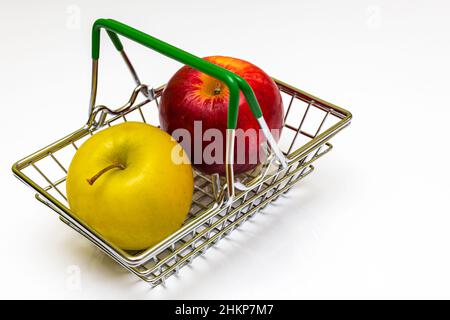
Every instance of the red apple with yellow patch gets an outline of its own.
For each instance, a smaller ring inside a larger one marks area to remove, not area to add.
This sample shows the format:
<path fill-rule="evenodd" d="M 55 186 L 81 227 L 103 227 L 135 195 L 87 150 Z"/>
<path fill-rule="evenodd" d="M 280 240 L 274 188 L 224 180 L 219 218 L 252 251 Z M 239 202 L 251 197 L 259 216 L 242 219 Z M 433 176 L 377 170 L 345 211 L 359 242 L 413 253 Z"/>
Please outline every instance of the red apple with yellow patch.
<path fill-rule="evenodd" d="M 227 86 L 220 81 L 188 66 L 184 66 L 171 78 L 163 92 L 159 107 L 160 120 L 161 128 L 172 135 L 176 129 L 185 129 L 191 134 L 190 142 L 180 141 L 190 157 L 192 163 L 197 170 L 208 174 L 217 173 L 225 175 L 225 143 L 229 94 Z M 281 95 L 276 84 L 263 70 L 248 62 L 240 59 L 222 56 L 211 56 L 204 59 L 231 71 L 245 79 L 252 88 L 261 108 L 265 121 L 277 141 L 283 126 L 283 107 Z M 237 129 L 245 134 L 249 130 L 256 132 L 256 139 L 245 139 L 245 145 L 238 146 L 244 141 L 235 141 L 235 147 L 234 172 L 238 174 L 252 169 L 263 160 L 262 143 L 265 142 L 265 138 L 242 93 L 240 93 Z M 201 157 L 194 157 L 195 143 L 200 143 L 203 151 L 212 141 L 205 141 L 202 134 L 209 129 L 217 129 L 221 132 L 223 149 L 220 153 L 220 159 L 214 163 L 210 163 Z M 198 131 L 194 127 L 194 123 L 201 121 L 202 137 L 198 137 Z"/>

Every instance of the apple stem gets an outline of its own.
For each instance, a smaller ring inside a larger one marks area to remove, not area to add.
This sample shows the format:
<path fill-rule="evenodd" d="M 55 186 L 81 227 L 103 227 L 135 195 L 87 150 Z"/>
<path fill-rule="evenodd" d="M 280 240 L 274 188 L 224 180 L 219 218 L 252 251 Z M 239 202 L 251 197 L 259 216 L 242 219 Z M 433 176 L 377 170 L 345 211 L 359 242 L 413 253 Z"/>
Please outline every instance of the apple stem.
<path fill-rule="evenodd" d="M 216 86 L 214 90 L 214 95 L 219 95 L 221 92 L 221 85 L 218 81 L 216 84 Z"/>
<path fill-rule="evenodd" d="M 99 172 L 89 179 L 86 179 L 89 184 L 89 185 L 93 185 L 96 180 L 105 173 L 110 170 L 116 168 L 123 170 L 125 169 L 125 166 L 121 164 L 113 164 L 109 166 L 99 171 Z"/>

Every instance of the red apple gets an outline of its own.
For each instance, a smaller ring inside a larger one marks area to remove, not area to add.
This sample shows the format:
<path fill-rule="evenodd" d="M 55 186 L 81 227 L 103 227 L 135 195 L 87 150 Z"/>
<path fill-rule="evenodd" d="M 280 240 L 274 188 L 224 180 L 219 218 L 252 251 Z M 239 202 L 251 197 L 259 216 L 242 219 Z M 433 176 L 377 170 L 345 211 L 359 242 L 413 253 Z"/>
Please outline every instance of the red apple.
<path fill-rule="evenodd" d="M 160 120 L 161 128 L 171 134 L 177 129 L 186 129 L 191 135 L 191 141 L 180 141 L 190 157 L 192 163 L 197 170 L 209 174 L 214 173 L 225 174 L 225 143 L 229 94 L 228 89 L 224 83 L 188 66 L 184 66 L 170 79 L 162 95 L 159 107 Z M 220 56 L 211 56 L 204 59 L 229 70 L 244 78 L 252 88 L 261 108 L 269 129 L 279 133 L 274 135 L 277 140 L 283 125 L 283 109 L 282 98 L 275 82 L 262 70 L 249 62 L 235 58 Z M 266 140 L 242 93 L 240 93 L 237 129 L 242 129 L 244 134 L 250 129 L 255 131 L 258 139 L 246 139 L 244 147 L 239 148 L 237 139 L 235 143 L 235 151 L 234 170 L 236 174 L 250 170 L 263 160 L 260 152 L 261 144 Z M 221 150 L 220 160 L 213 163 L 202 158 L 194 157 L 195 143 L 199 143 L 202 151 L 212 142 L 203 140 L 203 133 L 210 128 L 215 128 L 221 131 L 223 151 Z M 201 121 L 202 136 L 198 137 L 199 130 L 194 130 L 194 121 Z"/>

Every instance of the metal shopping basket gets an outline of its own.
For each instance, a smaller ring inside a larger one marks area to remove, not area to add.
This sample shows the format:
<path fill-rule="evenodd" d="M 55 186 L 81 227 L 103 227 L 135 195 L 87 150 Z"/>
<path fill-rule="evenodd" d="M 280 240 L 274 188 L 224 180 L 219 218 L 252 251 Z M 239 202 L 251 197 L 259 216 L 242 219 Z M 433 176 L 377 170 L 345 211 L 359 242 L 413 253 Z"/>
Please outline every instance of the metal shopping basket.
<path fill-rule="evenodd" d="M 110 19 L 99 19 L 93 24 L 92 41 L 92 77 L 89 116 L 87 123 L 74 132 L 15 163 L 12 168 L 15 176 L 35 191 L 37 199 L 60 215 L 62 221 L 87 238 L 108 255 L 129 271 L 153 285 L 158 285 L 187 265 L 196 257 L 205 253 L 211 247 L 262 209 L 288 191 L 298 182 L 314 170 L 312 163 L 331 150 L 330 138 L 350 124 L 352 116 L 350 112 L 275 79 L 285 103 L 284 128 L 278 144 L 273 140 L 252 90 L 246 81 L 233 73 L 121 23 Z M 164 86 L 154 89 L 142 84 L 125 51 L 118 35 L 126 37 L 168 57 L 190 66 L 222 81 L 228 86 L 230 94 L 229 103 L 225 177 L 194 172 L 195 187 L 191 209 L 186 220 L 181 228 L 152 247 L 141 251 L 126 251 L 105 240 L 101 235 L 78 219 L 69 208 L 65 192 L 65 180 L 70 162 L 80 144 L 98 131 L 120 122 L 134 120 L 158 125 L 157 108 Z M 96 104 L 97 80 L 101 29 L 105 29 L 116 48 L 122 56 L 135 80 L 136 86 L 128 102 L 117 110 Z M 252 171 L 234 176 L 233 169 L 234 132 L 238 115 L 237 108 L 240 91 L 244 95 L 267 138 L 269 153 L 267 160 Z"/>

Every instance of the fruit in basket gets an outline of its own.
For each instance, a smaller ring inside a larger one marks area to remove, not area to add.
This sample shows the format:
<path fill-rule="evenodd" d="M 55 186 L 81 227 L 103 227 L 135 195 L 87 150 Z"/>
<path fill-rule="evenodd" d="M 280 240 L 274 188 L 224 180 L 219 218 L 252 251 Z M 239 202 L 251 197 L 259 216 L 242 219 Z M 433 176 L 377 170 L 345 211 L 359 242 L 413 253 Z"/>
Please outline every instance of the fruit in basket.
<path fill-rule="evenodd" d="M 193 189 L 193 174 L 189 160 L 175 140 L 165 132 L 148 124 L 135 122 L 126 122 L 106 129 L 95 134 L 82 144 L 76 153 L 69 167 L 66 186 L 69 205 L 74 214 L 104 237 L 122 249 L 133 250 L 145 249 L 155 244 L 179 228 L 185 219 L 191 204 Z M 175 154 L 181 158 L 174 158 Z"/>
<path fill-rule="evenodd" d="M 225 173 L 225 154 L 228 104 L 229 94 L 227 86 L 222 82 L 188 66 L 183 66 L 169 81 L 162 95 L 159 107 L 161 128 L 176 137 L 186 150 L 195 168 L 205 173 L 218 173 L 222 175 Z M 276 140 L 279 138 L 283 124 L 283 108 L 282 99 L 276 84 L 264 71 L 249 62 L 235 58 L 220 56 L 212 56 L 205 59 L 235 73 L 245 79 L 252 88 L 262 110 L 264 117 Z M 239 100 L 239 109 L 235 143 L 234 173 L 241 173 L 252 169 L 263 160 L 265 154 L 261 145 L 266 140 L 242 93 Z M 216 129 L 220 134 L 220 138 L 215 134 L 204 134 L 211 129 Z M 181 129 L 189 133 L 191 139 L 186 139 L 182 133 Z M 210 144 L 216 144 L 212 148 Z"/>

